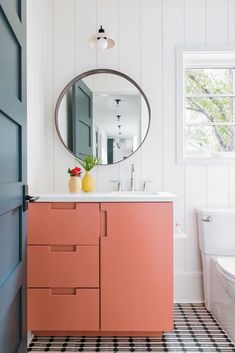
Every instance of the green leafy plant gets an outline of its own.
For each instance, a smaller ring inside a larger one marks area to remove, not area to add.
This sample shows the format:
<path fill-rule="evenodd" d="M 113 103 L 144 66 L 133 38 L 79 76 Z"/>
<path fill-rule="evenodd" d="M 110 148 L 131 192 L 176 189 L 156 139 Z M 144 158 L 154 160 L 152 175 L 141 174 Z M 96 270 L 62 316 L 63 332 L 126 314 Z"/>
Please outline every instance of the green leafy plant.
<path fill-rule="evenodd" d="M 85 156 L 83 160 L 79 162 L 83 168 L 87 171 L 89 171 L 94 167 L 99 164 L 100 164 L 100 158 L 94 157 L 96 156 L 88 155 L 86 156 Z"/>

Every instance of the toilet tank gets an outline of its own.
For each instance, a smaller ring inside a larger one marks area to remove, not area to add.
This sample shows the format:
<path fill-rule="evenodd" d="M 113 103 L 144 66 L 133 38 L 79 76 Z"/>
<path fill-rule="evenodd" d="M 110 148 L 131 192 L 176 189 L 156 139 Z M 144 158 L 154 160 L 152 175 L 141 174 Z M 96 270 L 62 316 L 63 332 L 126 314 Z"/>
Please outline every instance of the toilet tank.
<path fill-rule="evenodd" d="M 215 255 L 230 256 L 235 255 L 235 208 L 199 208 L 195 211 L 197 212 L 198 222 L 199 242 L 200 248 L 203 253 L 210 255 Z"/>

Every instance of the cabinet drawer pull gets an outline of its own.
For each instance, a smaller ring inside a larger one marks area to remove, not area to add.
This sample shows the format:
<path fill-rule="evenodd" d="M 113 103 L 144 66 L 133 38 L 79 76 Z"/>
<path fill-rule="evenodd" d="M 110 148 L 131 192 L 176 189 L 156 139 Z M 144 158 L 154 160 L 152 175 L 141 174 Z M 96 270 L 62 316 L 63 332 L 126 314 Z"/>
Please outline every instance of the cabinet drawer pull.
<path fill-rule="evenodd" d="M 72 209 L 76 209 L 76 203 L 69 202 L 67 203 L 55 203 L 57 202 L 49 204 L 51 205 L 51 209 L 59 210 L 59 209 L 63 210 L 67 209 L 71 210 Z"/>
<path fill-rule="evenodd" d="M 101 210 L 100 213 L 100 233 L 101 237 L 103 237 L 107 236 L 107 211 L 105 210 Z"/>
<path fill-rule="evenodd" d="M 77 289 L 75 288 L 51 288 L 50 291 L 50 295 L 77 295 Z"/>
<path fill-rule="evenodd" d="M 54 245 L 50 246 L 50 251 L 53 252 L 76 252 L 78 250 L 78 246 L 74 245 Z"/>

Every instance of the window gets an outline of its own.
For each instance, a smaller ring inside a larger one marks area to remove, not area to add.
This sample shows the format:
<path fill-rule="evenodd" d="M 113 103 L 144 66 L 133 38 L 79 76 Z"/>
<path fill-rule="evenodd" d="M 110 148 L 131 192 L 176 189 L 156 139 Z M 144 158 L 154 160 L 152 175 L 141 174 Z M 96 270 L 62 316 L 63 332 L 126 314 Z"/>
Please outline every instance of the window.
<path fill-rule="evenodd" d="M 188 51 L 183 48 L 178 49 L 177 68 L 178 73 L 177 84 L 177 129 L 178 133 L 177 140 L 177 150 L 178 162 L 207 163 L 218 161 L 220 163 L 235 163 L 235 51 L 228 50 L 224 51 L 212 50 L 208 50 L 208 46 L 199 51 L 191 50 Z"/>

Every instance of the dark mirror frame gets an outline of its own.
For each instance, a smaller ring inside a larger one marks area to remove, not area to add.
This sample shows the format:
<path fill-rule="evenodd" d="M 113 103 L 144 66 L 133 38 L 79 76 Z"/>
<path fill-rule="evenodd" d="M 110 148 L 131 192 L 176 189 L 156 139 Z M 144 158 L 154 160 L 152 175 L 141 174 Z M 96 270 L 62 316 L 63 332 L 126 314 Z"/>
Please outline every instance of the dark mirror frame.
<path fill-rule="evenodd" d="M 58 121 L 58 115 L 61 102 L 63 98 L 67 92 L 73 85 L 73 84 L 82 79 L 95 74 L 104 74 L 106 73 L 116 75 L 123 78 L 127 80 L 135 86 L 141 94 L 145 101 L 147 106 L 149 117 L 148 127 L 145 136 L 143 140 L 136 150 L 125 159 L 125 160 L 132 156 L 142 145 L 144 142 L 148 134 L 150 128 L 151 118 L 151 110 L 149 102 L 145 94 L 141 88 L 133 79 L 126 75 L 118 71 L 110 69 L 94 69 L 85 72 L 79 75 L 70 81 L 63 90 L 59 96 L 56 104 L 55 111 L 55 125 L 57 133 L 61 141 L 64 146 L 78 161 L 82 160 L 70 150 L 64 142 L 62 137 L 60 133 Z M 116 162 L 108 164 L 98 164 L 103 166 L 115 164 L 122 162 L 124 160 L 121 160 Z"/>

